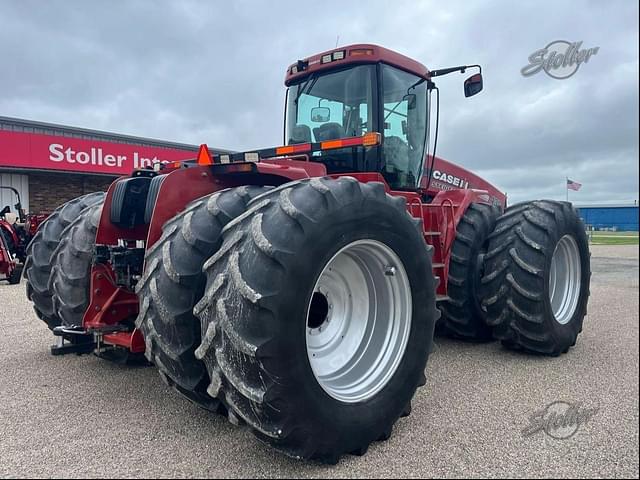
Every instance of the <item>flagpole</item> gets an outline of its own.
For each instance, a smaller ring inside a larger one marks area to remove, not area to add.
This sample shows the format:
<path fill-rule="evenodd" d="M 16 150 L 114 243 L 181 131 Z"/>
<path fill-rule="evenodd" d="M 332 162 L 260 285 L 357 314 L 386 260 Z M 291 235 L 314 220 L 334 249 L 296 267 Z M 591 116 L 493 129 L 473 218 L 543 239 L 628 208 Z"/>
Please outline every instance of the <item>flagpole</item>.
<path fill-rule="evenodd" d="M 568 203 L 569 199 L 569 191 L 568 184 L 569 180 L 568 177 L 565 177 L 565 182 L 566 196 L 566 200 Z"/>

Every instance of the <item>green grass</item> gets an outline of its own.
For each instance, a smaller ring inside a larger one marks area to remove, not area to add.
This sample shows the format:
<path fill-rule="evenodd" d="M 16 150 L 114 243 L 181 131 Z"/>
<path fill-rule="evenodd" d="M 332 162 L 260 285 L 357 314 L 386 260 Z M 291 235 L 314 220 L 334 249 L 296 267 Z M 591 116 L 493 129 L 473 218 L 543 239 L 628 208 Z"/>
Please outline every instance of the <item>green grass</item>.
<path fill-rule="evenodd" d="M 595 245 L 639 245 L 639 237 L 637 232 L 593 232 L 590 236 L 591 243 Z"/>

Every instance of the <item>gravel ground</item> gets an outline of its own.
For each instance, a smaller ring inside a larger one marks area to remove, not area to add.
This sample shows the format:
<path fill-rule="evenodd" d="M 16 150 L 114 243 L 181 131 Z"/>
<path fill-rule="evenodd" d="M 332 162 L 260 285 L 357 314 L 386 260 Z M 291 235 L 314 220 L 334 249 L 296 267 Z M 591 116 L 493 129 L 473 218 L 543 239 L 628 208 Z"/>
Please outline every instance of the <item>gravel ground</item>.
<path fill-rule="evenodd" d="M 153 368 L 118 366 L 91 356 L 51 357 L 47 349 L 53 338 L 35 316 L 24 295 L 24 285 L 0 285 L 0 302 L 5 332 L 0 341 L 0 477 L 310 477 L 638 477 L 639 434 L 638 395 L 639 321 L 638 246 L 597 246 L 592 248 L 593 275 L 589 313 L 577 346 L 559 358 L 535 357 L 509 352 L 494 343 L 474 345 L 440 339 L 427 367 L 428 384 L 415 395 L 412 415 L 399 421 L 389 442 L 373 444 L 365 457 L 345 456 L 336 467 L 290 460 L 259 443 L 246 429 L 234 427 L 223 418 L 205 412 L 178 397 L 163 384 Z M 582 402 L 583 408 L 596 408 L 596 413 L 569 439 L 555 440 L 541 432 L 526 438 L 522 433 L 533 413 L 555 401 Z"/>

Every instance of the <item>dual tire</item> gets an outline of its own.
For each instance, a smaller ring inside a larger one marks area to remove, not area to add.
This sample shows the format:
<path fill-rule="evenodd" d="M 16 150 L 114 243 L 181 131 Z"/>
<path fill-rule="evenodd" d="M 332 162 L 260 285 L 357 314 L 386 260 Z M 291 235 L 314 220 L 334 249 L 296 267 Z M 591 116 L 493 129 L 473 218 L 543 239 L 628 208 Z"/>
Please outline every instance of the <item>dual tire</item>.
<path fill-rule="evenodd" d="M 484 275 L 482 279 L 482 305 L 486 313 L 486 323 L 492 328 L 494 337 L 500 340 L 506 347 L 538 354 L 556 356 L 566 352 L 575 344 L 586 314 L 591 273 L 590 268 L 590 257 L 585 227 L 577 212 L 570 203 L 546 200 L 514 204 L 501 216 L 489 238 L 488 250 L 484 258 Z"/>
<path fill-rule="evenodd" d="M 57 208 L 43 223 L 27 247 L 27 256 L 24 268 L 24 276 L 26 280 L 27 297 L 33 304 L 36 314 L 51 329 L 62 324 L 62 320 L 54 305 L 54 293 L 51 287 L 52 272 L 56 261 L 56 254 L 67 233 L 67 228 L 74 222 L 83 222 L 89 215 L 83 212 L 88 208 L 100 209 L 105 197 L 105 192 L 98 192 L 82 196 L 74 199 Z M 90 242 L 90 249 L 95 243 L 95 232 L 93 238 L 83 238 Z M 88 246 L 82 245 L 76 245 L 79 250 L 85 250 Z M 81 282 L 88 282 L 88 279 L 75 279 Z M 88 297 L 87 292 L 83 292 Z"/>
<path fill-rule="evenodd" d="M 489 237 L 501 212 L 498 207 L 484 204 L 472 203 L 462 217 L 457 227 L 456 236 L 451 250 L 447 290 L 448 294 L 448 299 L 439 304 L 442 314 L 437 326 L 438 334 L 454 338 L 475 342 L 482 342 L 492 340 L 493 336 L 492 328 L 486 323 L 486 310 L 482 307 L 481 294 L 481 280 L 483 269 L 483 259 L 488 247 Z"/>
<path fill-rule="evenodd" d="M 404 200 L 386 195 L 382 184 L 363 184 L 349 178 L 295 181 L 243 201 L 230 201 L 247 187 L 215 194 L 194 204 L 166 225 L 163 240 L 149 252 L 145 276 L 139 291 L 142 307 L 138 323 L 145 333 L 149 354 L 165 377 L 203 407 L 215 397 L 222 405 L 232 423 L 247 423 L 256 436 L 289 455 L 333 463 L 344 453 L 364 454 L 371 442 L 388 438 L 397 419 L 410 413 L 410 402 L 417 388 L 425 383 L 424 370 L 431 347 L 435 321 L 439 315 L 435 307 L 435 281 L 432 274 L 430 248 L 424 241 L 419 222 L 408 215 Z M 239 208 L 221 218 L 210 211 L 220 212 L 223 196 Z M 194 239 L 210 233 L 208 246 L 195 255 Z M 181 312 L 182 317 L 159 319 L 157 313 L 161 310 Z M 331 369 L 317 356 L 342 361 L 342 366 Z M 185 297 L 179 309 L 175 297 Z M 384 297 L 386 306 L 375 301 Z M 184 268 L 175 267 L 179 258 Z"/>
<path fill-rule="evenodd" d="M 539 354 L 556 356 L 566 352 L 575 344 L 585 316 L 589 294 L 590 268 L 588 242 L 584 226 L 575 209 L 567 202 L 543 200 L 512 205 L 500 217 L 498 209 L 487 205 L 472 204 L 461 219 L 451 253 L 448 286 L 449 299 L 440 304 L 443 314 L 437 328 L 438 332 L 451 337 L 474 341 L 499 340 L 508 348 Z"/>
<path fill-rule="evenodd" d="M 214 193 L 190 203 L 185 210 L 164 225 L 162 237 L 146 252 L 144 275 L 135 289 L 140 301 L 140 309 L 136 322 L 137 327 L 142 331 L 146 344 L 145 354 L 148 360 L 156 365 L 163 380 L 178 392 L 192 402 L 208 410 L 225 412 L 220 402 L 206 393 L 209 382 L 204 365 L 195 359 L 194 352 L 201 340 L 200 322 L 193 313 L 194 306 L 202 297 L 207 282 L 202 267 L 206 260 L 217 252 L 222 242 L 222 229 L 232 220 L 245 212 L 247 204 L 256 196 L 266 191 L 266 187 L 244 186 Z"/>

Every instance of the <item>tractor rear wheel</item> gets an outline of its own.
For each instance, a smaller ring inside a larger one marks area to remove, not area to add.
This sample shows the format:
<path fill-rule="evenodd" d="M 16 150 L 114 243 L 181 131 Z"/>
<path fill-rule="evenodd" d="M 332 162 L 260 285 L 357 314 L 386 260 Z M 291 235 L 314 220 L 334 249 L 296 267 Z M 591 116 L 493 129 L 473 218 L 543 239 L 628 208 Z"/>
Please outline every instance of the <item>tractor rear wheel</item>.
<path fill-rule="evenodd" d="M 489 249 L 485 257 L 485 275 L 482 280 L 483 305 L 487 310 L 487 321 L 494 331 L 494 336 L 502 341 L 505 346 L 530 352 L 555 356 L 567 352 L 575 343 L 586 315 L 591 272 L 587 237 L 584 225 L 571 203 L 545 200 L 513 205 L 499 219 L 489 241 Z"/>
<path fill-rule="evenodd" d="M 449 299 L 440 304 L 442 316 L 437 325 L 437 333 L 456 338 L 473 341 L 486 341 L 492 339 L 492 332 L 485 320 L 485 313 L 482 309 L 479 288 L 483 267 L 483 257 L 488 245 L 488 238 L 494 227 L 497 219 L 500 215 L 499 207 L 483 204 L 475 203 L 470 205 L 458 225 L 455 240 L 452 247 L 450 259 L 447 291 Z"/>
<path fill-rule="evenodd" d="M 96 233 L 100 220 L 103 205 L 102 201 L 93 204 L 82 210 L 74 221 L 62 232 L 59 244 L 53 254 L 50 284 L 53 308 L 62 325 L 68 327 L 81 326 L 84 314 L 88 306 L 90 298 L 90 275 L 95 246 Z"/>
<path fill-rule="evenodd" d="M 404 198 L 387 196 L 381 183 L 359 183 L 355 179 L 343 177 L 336 180 L 317 178 L 292 182 L 253 199 L 246 214 L 229 223 L 223 231 L 224 241 L 219 251 L 204 264 L 208 282 L 203 297 L 194 310 L 202 322 L 202 342 L 195 355 L 205 362 L 211 381 L 208 392 L 226 404 L 230 422 L 246 421 L 258 438 L 289 455 L 335 463 L 343 453 L 364 454 L 372 441 L 387 439 L 399 417 L 410 413 L 410 402 L 418 386 L 425 384 L 424 370 L 432 344 L 434 325 L 439 313 L 435 306 L 435 284 L 431 261 L 432 248 L 425 243 L 420 223 L 408 215 Z"/>
<path fill-rule="evenodd" d="M 26 289 L 28 299 L 33 302 L 34 308 L 38 317 L 45 322 L 50 329 L 60 325 L 60 320 L 54 310 L 52 302 L 52 292 L 49 287 L 53 254 L 60 242 L 60 238 L 63 231 L 87 207 L 96 204 L 101 204 L 104 200 L 105 192 L 96 192 L 76 198 L 57 208 L 40 226 L 36 234 L 27 247 L 27 256 L 24 268 L 24 275 L 26 279 Z"/>
<path fill-rule="evenodd" d="M 244 212 L 247 204 L 252 198 L 266 191 L 267 187 L 243 186 L 217 192 L 197 200 L 188 205 L 185 210 L 163 225 L 163 235 L 146 253 L 144 274 L 136 288 L 141 307 L 136 323 L 145 338 L 147 359 L 156 365 L 164 381 L 196 405 L 217 412 L 221 404 L 205 392 L 209 383 L 205 367 L 193 354 L 200 342 L 200 321 L 193 315 L 193 307 L 202 297 L 206 281 L 202 268 L 205 261 L 217 251 L 222 241 L 221 231 L 226 224 Z"/>

